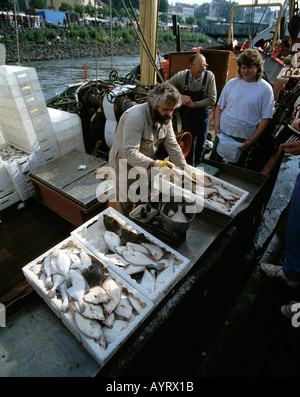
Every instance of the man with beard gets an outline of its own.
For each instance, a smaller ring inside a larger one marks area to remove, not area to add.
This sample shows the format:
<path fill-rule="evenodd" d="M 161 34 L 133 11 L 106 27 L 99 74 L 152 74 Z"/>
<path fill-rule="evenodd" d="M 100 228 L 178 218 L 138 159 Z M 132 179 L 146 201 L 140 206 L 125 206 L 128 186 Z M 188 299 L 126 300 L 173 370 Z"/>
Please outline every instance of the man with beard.
<path fill-rule="evenodd" d="M 182 169 L 187 165 L 180 147 L 175 136 L 172 124 L 172 118 L 174 110 L 181 105 L 181 95 L 175 87 L 168 83 L 164 83 L 157 86 L 149 92 L 146 103 L 136 105 L 124 112 L 119 121 L 114 142 L 109 155 L 109 165 L 115 172 L 116 201 L 118 211 L 127 216 L 133 210 L 135 201 L 130 194 L 130 187 L 134 182 L 138 182 L 139 190 L 143 197 L 137 201 L 141 202 L 145 202 L 149 201 L 149 181 L 150 171 L 153 166 L 158 168 L 165 167 L 173 168 L 175 165 Z M 162 142 L 168 154 L 170 161 L 162 160 L 155 160 L 154 157 Z M 138 178 L 139 170 L 147 174 L 146 178 Z"/>

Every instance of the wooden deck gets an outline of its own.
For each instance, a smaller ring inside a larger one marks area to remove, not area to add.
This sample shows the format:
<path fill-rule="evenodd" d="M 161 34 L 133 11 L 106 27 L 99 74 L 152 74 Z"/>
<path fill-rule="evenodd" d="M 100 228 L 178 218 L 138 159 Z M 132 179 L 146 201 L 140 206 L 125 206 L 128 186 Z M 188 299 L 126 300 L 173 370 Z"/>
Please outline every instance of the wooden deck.
<path fill-rule="evenodd" d="M 25 279 L 22 271 L 22 267 L 43 253 L 69 236 L 70 232 L 76 228 L 73 225 L 33 198 L 25 202 L 24 208 L 18 209 L 18 203 L 0 212 L 0 302 L 4 304 L 8 304 L 26 291 L 31 289 Z"/>

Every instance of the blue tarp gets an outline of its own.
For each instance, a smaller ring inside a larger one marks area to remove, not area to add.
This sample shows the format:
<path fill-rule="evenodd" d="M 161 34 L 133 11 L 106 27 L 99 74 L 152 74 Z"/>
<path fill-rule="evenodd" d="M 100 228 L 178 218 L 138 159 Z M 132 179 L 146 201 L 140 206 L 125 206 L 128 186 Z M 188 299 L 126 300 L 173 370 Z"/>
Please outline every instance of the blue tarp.
<path fill-rule="evenodd" d="M 59 20 L 61 24 L 63 24 L 63 21 L 66 16 L 65 12 L 59 11 L 55 11 L 43 10 L 45 11 L 40 11 L 35 14 L 41 16 L 48 22 L 59 25 Z"/>

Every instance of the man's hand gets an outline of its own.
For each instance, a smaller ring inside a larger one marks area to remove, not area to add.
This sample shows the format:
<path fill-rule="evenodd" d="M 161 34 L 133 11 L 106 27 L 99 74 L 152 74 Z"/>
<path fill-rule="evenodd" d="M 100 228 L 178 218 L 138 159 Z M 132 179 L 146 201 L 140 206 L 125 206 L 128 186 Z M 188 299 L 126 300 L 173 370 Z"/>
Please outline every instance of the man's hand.
<path fill-rule="evenodd" d="M 295 155 L 299 155 L 300 153 L 300 140 L 296 141 L 287 143 L 283 143 L 279 146 L 283 148 L 284 148 L 285 152 L 289 154 Z"/>
<path fill-rule="evenodd" d="M 161 168 L 163 167 L 174 168 L 175 166 L 172 162 L 168 161 L 161 160 L 157 160 Z"/>

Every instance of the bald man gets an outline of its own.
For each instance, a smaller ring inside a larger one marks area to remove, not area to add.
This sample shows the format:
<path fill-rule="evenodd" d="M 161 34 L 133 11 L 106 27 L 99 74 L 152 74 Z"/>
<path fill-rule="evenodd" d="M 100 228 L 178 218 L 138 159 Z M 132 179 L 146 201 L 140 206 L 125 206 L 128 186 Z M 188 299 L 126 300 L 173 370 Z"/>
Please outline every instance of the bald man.
<path fill-rule="evenodd" d="M 205 156 L 205 147 L 209 124 L 211 106 L 215 105 L 217 96 L 215 77 L 213 73 L 207 69 L 206 57 L 200 53 L 194 53 L 189 60 L 189 68 L 179 72 L 168 81 L 177 88 L 181 95 L 182 105 L 180 111 L 182 121 L 183 131 L 188 131 L 192 134 L 193 140 L 192 148 L 186 158 L 187 163 L 195 166 L 201 162 Z"/>

